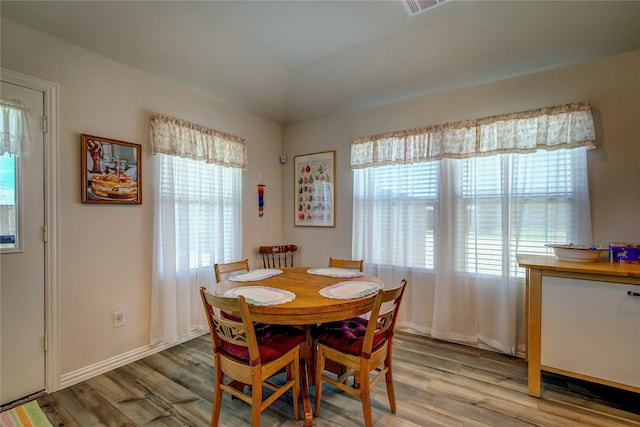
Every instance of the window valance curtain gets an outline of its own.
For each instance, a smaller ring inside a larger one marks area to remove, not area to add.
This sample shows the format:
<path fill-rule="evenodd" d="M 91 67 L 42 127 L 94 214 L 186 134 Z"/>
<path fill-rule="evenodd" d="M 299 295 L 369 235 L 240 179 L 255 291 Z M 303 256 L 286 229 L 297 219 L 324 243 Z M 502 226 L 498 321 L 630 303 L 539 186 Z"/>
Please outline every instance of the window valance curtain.
<path fill-rule="evenodd" d="M 595 148 L 595 134 L 591 108 L 588 103 L 581 102 L 478 119 L 453 122 L 359 138 L 352 141 L 351 150 L 351 169 L 356 169 L 386 165 L 419 163 L 449 158 L 458 159 L 508 153 L 530 153 L 540 149 L 549 150 L 582 147 Z"/>
<path fill-rule="evenodd" d="M 0 157 L 6 153 L 20 157 L 28 157 L 30 152 L 30 146 L 31 138 L 28 117 L 29 111 L 25 104 L 21 101 L 17 99 L 12 99 L 2 98 L 0 101 L 0 108 L 1 120 L 3 121 L 2 132 L 0 136 Z"/>
<path fill-rule="evenodd" d="M 247 158 L 246 145 L 244 139 L 239 137 L 175 118 L 162 115 L 153 115 L 150 121 L 150 133 L 154 154 L 158 153 L 196 160 L 202 160 L 208 163 L 231 167 L 246 169 L 247 165 Z"/>

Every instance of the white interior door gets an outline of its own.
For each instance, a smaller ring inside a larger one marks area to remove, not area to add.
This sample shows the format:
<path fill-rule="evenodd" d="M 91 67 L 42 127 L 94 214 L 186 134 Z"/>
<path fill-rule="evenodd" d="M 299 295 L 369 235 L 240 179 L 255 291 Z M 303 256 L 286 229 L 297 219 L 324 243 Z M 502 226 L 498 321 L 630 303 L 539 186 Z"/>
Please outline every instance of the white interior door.
<path fill-rule="evenodd" d="M 0 94 L 5 98 L 18 98 L 30 109 L 31 148 L 29 158 L 15 158 L 16 171 L 15 175 L 16 199 L 14 220 L 8 217 L 14 214 L 5 206 L 12 198 L 6 194 L 7 181 L 11 179 L 6 171 L 0 172 L 0 180 L 4 180 L 4 196 L 0 193 L 0 203 L 5 205 L 1 211 L 4 237 L 0 254 L 0 294 L 1 298 L 0 325 L 0 404 L 5 404 L 45 391 L 45 248 L 44 233 L 45 217 L 44 194 L 44 145 L 43 123 L 44 95 L 42 91 L 2 81 Z M 13 248 L 5 242 L 12 240 L 7 235 L 7 221 L 15 220 L 16 243 Z"/>

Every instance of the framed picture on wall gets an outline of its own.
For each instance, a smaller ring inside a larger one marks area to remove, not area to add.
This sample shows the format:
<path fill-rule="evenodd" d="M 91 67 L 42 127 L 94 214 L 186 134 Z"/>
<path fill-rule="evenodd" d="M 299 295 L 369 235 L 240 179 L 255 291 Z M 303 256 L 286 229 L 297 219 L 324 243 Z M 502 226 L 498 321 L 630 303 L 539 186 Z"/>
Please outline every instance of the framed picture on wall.
<path fill-rule="evenodd" d="M 141 171 L 141 145 L 91 135 L 81 134 L 82 183 L 82 203 L 110 204 L 142 204 Z"/>
<path fill-rule="evenodd" d="M 335 169 L 335 150 L 317 153 L 295 156 L 294 165 L 294 209 L 294 226 L 335 227 L 336 200 L 335 195 L 336 174 Z"/>

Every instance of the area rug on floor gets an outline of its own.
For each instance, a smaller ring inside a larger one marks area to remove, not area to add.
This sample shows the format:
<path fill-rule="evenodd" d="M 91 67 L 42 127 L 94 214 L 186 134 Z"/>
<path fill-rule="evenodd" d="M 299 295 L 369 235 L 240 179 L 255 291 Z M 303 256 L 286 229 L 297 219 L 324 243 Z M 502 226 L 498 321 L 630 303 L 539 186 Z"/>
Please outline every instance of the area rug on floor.
<path fill-rule="evenodd" d="M 35 400 L 0 413 L 0 427 L 52 427 L 46 416 Z"/>

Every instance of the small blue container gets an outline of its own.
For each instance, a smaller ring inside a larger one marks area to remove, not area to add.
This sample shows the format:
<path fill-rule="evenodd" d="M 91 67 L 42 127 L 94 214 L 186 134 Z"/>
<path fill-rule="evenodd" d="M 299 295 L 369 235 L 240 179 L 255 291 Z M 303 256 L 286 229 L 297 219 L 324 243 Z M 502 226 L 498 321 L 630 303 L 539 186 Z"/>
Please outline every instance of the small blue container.
<path fill-rule="evenodd" d="M 640 244 L 636 244 L 619 242 L 613 242 L 609 244 L 611 251 L 611 260 L 615 262 L 636 264 L 640 264 Z"/>

